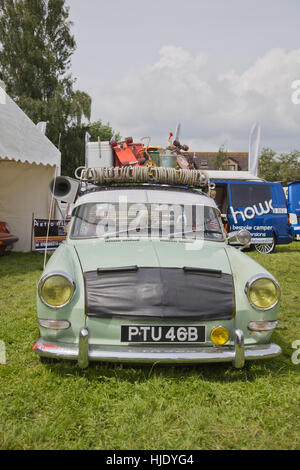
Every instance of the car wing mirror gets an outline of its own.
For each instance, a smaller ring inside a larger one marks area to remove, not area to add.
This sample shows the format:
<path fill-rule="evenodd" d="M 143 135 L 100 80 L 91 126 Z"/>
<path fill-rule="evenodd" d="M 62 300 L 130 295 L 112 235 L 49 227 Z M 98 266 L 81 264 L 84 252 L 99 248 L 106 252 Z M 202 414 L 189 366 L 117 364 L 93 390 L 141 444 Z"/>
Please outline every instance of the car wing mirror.
<path fill-rule="evenodd" d="M 241 249 L 243 249 L 250 245 L 251 241 L 251 234 L 248 230 L 244 229 L 240 229 L 239 231 L 236 231 L 228 233 L 227 238 L 227 243 L 231 245 L 238 244 L 242 245 Z"/>

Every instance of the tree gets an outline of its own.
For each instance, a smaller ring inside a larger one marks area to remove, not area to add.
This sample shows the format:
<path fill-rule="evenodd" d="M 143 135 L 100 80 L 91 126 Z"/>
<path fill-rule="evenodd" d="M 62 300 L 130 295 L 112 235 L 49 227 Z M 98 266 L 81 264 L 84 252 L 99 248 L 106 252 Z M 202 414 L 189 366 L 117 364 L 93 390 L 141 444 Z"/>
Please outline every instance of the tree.
<path fill-rule="evenodd" d="M 101 141 L 109 141 L 114 135 L 118 141 L 120 139 L 120 135 L 113 130 L 109 123 L 103 125 L 101 120 L 89 124 L 75 125 L 69 128 L 67 133 L 64 134 L 61 139 L 61 150 L 63 154 L 71 156 L 63 160 L 62 165 L 61 174 L 73 177 L 75 170 L 80 166 L 84 166 L 85 162 L 85 140 L 86 132 L 88 132 L 90 136 L 90 141 L 98 141 L 98 136 Z"/>
<path fill-rule="evenodd" d="M 279 181 L 279 173 L 280 175 L 279 167 L 279 163 L 276 159 L 276 152 L 275 152 L 269 148 L 263 148 L 259 157 L 258 164 L 258 176 L 268 181 Z"/>
<path fill-rule="evenodd" d="M 46 101 L 53 97 L 60 79 L 64 77 L 70 66 L 70 58 L 75 49 L 75 39 L 70 33 L 71 23 L 67 21 L 69 9 L 64 6 L 65 0 L 0 0 L 0 40 L 3 48 L 0 53 L 1 73 L 9 94 L 15 97 L 25 96 L 37 100 Z M 71 78 L 67 76 L 64 80 L 67 87 L 71 85 Z"/>
<path fill-rule="evenodd" d="M 300 152 L 296 151 L 296 150 L 289 153 L 284 153 L 277 155 L 274 151 L 269 148 L 263 148 L 259 158 L 258 167 L 258 175 L 262 178 L 268 181 L 281 181 L 284 186 L 286 186 L 288 182 L 294 181 L 300 179 Z"/>
<path fill-rule="evenodd" d="M 280 172 L 280 181 L 282 181 L 283 185 L 286 186 L 288 182 L 291 182 L 296 180 L 300 180 L 300 152 L 295 150 L 289 153 L 283 153 L 278 157 Z"/>
<path fill-rule="evenodd" d="M 121 138 L 120 134 L 115 132 L 110 125 L 110 123 L 103 124 L 101 120 L 97 120 L 99 121 L 94 122 L 89 125 L 89 129 L 88 131 L 91 137 L 90 136 L 91 141 L 97 141 L 99 136 L 101 141 L 109 141 L 114 135 L 117 142 L 121 139 Z"/>
<path fill-rule="evenodd" d="M 74 81 L 69 73 L 71 58 L 76 46 L 75 40 L 70 31 L 71 24 L 68 20 L 69 8 L 65 6 L 65 0 L 0 0 L 0 78 L 5 82 L 6 90 L 29 117 L 36 123 L 40 121 L 48 121 L 46 136 L 57 146 L 59 141 L 68 140 L 67 136 L 76 134 L 77 127 L 79 137 L 83 119 L 90 120 L 91 98 L 85 92 L 73 89 Z M 62 166 L 66 165 L 64 161 L 74 157 L 65 147 L 62 152 Z"/>
<path fill-rule="evenodd" d="M 216 156 L 213 161 L 214 169 L 217 170 L 225 170 L 227 166 L 226 163 L 228 159 L 228 152 L 224 145 L 224 143 L 219 149 L 219 150 Z"/>

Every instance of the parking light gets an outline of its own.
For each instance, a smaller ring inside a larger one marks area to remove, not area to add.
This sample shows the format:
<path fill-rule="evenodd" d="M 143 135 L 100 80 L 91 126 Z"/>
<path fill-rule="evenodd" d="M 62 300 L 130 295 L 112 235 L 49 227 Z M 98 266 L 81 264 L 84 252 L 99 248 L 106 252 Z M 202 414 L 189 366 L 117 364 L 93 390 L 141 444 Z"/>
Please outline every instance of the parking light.
<path fill-rule="evenodd" d="M 221 326 L 217 326 L 213 328 L 210 334 L 210 338 L 212 342 L 216 345 L 224 345 L 229 339 L 229 332 L 226 327 Z"/>
<path fill-rule="evenodd" d="M 70 322 L 66 320 L 52 320 L 42 319 L 38 318 L 37 321 L 39 325 L 45 328 L 52 329 L 56 330 L 67 329 L 71 326 Z"/>

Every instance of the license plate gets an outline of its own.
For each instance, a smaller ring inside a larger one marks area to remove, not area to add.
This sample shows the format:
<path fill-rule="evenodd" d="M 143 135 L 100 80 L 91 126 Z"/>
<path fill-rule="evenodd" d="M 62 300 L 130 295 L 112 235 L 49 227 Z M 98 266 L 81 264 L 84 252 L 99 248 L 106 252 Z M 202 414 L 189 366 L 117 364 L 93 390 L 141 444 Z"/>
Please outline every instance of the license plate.
<path fill-rule="evenodd" d="M 143 325 L 145 326 L 137 325 L 121 325 L 121 342 L 134 343 L 204 343 L 206 335 L 205 325 L 194 325 L 190 326 L 180 325 Z"/>

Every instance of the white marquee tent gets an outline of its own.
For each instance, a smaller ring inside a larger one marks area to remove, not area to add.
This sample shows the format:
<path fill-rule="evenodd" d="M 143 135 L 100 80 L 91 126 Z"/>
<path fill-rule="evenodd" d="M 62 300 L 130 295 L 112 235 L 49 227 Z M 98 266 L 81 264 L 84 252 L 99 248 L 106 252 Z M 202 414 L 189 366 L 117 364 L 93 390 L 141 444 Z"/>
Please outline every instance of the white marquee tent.
<path fill-rule="evenodd" d="M 55 173 L 60 174 L 61 155 L 59 151 L 5 92 L 0 86 L 0 221 L 7 222 L 11 232 L 20 239 L 14 246 L 14 251 L 30 251 L 32 240 L 32 217 L 48 219 L 51 201 L 49 190 L 49 184 Z"/>

